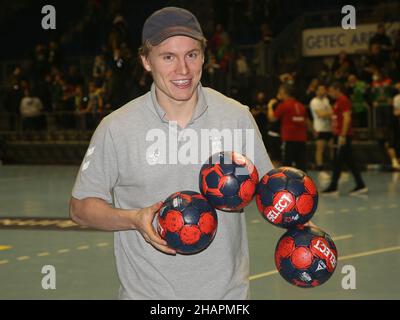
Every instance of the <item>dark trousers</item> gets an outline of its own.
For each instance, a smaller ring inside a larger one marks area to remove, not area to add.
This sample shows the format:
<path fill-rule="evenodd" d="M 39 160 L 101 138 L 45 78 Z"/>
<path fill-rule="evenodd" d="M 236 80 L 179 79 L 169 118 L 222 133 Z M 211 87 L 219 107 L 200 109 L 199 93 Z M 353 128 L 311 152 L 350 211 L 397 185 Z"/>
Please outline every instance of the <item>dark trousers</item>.
<path fill-rule="evenodd" d="M 345 144 L 339 147 L 338 144 L 338 136 L 334 136 L 334 148 L 333 171 L 332 180 L 330 186 L 336 190 L 338 183 L 342 170 L 343 164 L 346 164 L 353 176 L 355 180 L 357 187 L 364 187 L 365 185 L 363 180 L 361 176 L 360 170 L 355 161 L 352 154 L 352 141 L 350 137 L 346 137 L 346 141 Z"/>
<path fill-rule="evenodd" d="M 293 166 L 303 171 L 306 171 L 306 142 L 296 141 L 286 141 L 284 142 L 283 143 L 283 152 L 282 156 L 283 162 L 283 166 Z"/>

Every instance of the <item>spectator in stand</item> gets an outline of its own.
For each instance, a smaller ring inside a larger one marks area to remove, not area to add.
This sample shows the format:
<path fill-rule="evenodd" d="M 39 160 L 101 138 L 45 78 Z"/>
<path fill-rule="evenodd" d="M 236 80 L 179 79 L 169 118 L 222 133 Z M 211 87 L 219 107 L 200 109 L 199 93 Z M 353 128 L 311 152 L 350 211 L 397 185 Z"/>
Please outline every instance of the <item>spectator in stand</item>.
<path fill-rule="evenodd" d="M 268 111 L 265 92 L 260 91 L 258 92 L 257 92 L 255 101 L 253 105 L 250 109 L 251 112 L 256 122 L 262 136 L 263 141 L 265 146 L 267 145 L 268 129 Z"/>
<path fill-rule="evenodd" d="M 367 100 L 367 96 L 369 88 L 368 84 L 364 81 L 360 80 L 355 74 L 350 74 L 347 80 L 346 89 L 349 95 L 352 105 L 352 118 L 354 127 L 363 128 L 367 128 L 369 125 L 369 112 L 368 114 L 369 106 Z"/>
<path fill-rule="evenodd" d="M 87 128 L 87 124 L 86 113 L 82 112 L 87 108 L 87 105 L 89 100 L 88 96 L 84 93 L 83 87 L 82 85 L 78 85 L 75 89 L 74 101 L 75 109 L 76 121 L 76 125 L 77 129 L 82 130 L 86 130 Z"/>
<path fill-rule="evenodd" d="M 49 72 L 50 71 L 50 67 L 48 61 L 47 50 L 45 46 L 40 43 L 36 45 L 33 55 L 32 62 L 32 76 L 34 77 L 35 81 L 44 78 L 45 74 Z"/>
<path fill-rule="evenodd" d="M 269 47 L 273 38 L 269 28 L 267 24 L 263 23 L 260 28 L 261 36 L 260 34 L 260 39 L 256 45 L 255 52 L 255 56 L 253 60 L 253 64 L 255 65 L 256 74 L 263 77 L 267 76 L 269 71 L 270 72 L 272 71 L 268 69 L 271 57 L 270 56 L 270 50 L 268 50 Z"/>
<path fill-rule="evenodd" d="M 62 106 L 63 88 L 63 83 L 62 74 L 58 71 L 53 73 L 53 80 L 51 86 L 51 97 L 53 108 L 51 108 L 55 111 L 59 111 L 62 110 Z"/>
<path fill-rule="evenodd" d="M 335 58 L 334 62 L 333 63 L 331 72 L 332 72 L 334 82 L 335 81 L 339 81 L 344 83 L 347 79 L 349 75 L 350 74 L 355 72 L 355 66 L 353 61 L 347 54 L 343 49 Z"/>
<path fill-rule="evenodd" d="M 393 138 L 394 146 L 395 153 L 400 154 L 400 82 L 396 83 L 395 88 L 397 92 L 393 99 Z M 397 160 L 397 164 L 392 162 L 392 167 L 398 169 L 398 162 Z"/>
<path fill-rule="evenodd" d="M 323 157 L 326 147 L 328 147 L 330 152 L 329 153 L 331 159 L 332 157 L 332 123 L 331 125 L 332 109 L 329 100 L 327 97 L 327 90 L 325 85 L 321 84 L 317 88 L 316 96 L 311 100 L 310 105 L 310 109 L 312 113 L 313 119 L 313 124 L 314 132 L 316 140 L 316 152 L 315 156 L 316 164 L 316 168 L 319 172 L 319 177 L 322 179 L 326 179 L 328 175 L 324 171 L 324 157 Z"/>
<path fill-rule="evenodd" d="M 126 103 L 127 98 L 126 87 L 128 71 L 127 68 L 127 62 L 124 57 L 120 48 L 115 48 L 113 54 L 113 60 L 111 66 L 112 75 L 111 80 L 109 101 L 108 101 L 113 108 L 116 106 L 120 106 Z"/>
<path fill-rule="evenodd" d="M 311 101 L 316 95 L 318 89 L 320 85 L 320 82 L 318 78 L 313 78 L 307 88 L 304 99 L 303 99 L 305 104 L 308 105 L 309 105 Z"/>
<path fill-rule="evenodd" d="M 363 181 L 359 167 L 353 157 L 352 148 L 352 128 L 351 111 L 352 107 L 350 99 L 344 94 L 344 86 L 341 82 L 336 82 L 331 84 L 328 91 L 331 98 L 335 100 L 335 104 L 333 108 L 332 125 L 332 130 L 334 137 L 334 149 L 333 172 L 329 186 L 321 193 L 327 195 L 338 195 L 338 183 L 342 170 L 343 164 L 346 164 L 351 171 L 355 180 L 356 184 L 355 188 L 350 193 L 350 195 L 358 195 L 367 193 L 368 189 Z"/>
<path fill-rule="evenodd" d="M 279 97 L 271 99 L 268 103 L 267 108 L 268 127 L 267 138 L 267 151 L 274 166 L 277 167 L 281 166 L 282 162 L 282 150 L 281 129 L 281 125 L 280 121 L 269 121 L 269 108 L 271 108 L 274 113 L 280 102 Z"/>
<path fill-rule="evenodd" d="M 44 77 L 44 79 L 40 79 L 35 85 L 33 89 L 33 91 L 37 93 L 37 95 L 42 102 L 43 106 L 43 110 L 45 113 L 49 113 L 53 111 L 51 88 L 53 79 L 50 73 L 47 73 Z"/>
<path fill-rule="evenodd" d="M 276 99 L 272 99 L 268 105 L 268 115 L 269 121 L 281 121 L 281 135 L 283 143 L 283 154 L 282 158 L 284 166 L 294 166 L 301 170 L 306 171 L 307 168 L 306 157 L 307 125 L 308 125 L 307 111 L 304 105 L 295 99 L 293 86 L 284 84 L 279 87 L 277 98 L 282 101 L 274 112 L 273 106 L 277 101 Z"/>
<path fill-rule="evenodd" d="M 62 64 L 63 61 L 62 56 L 61 49 L 60 51 L 59 44 L 55 41 L 50 41 L 49 45 L 48 46 L 48 62 L 50 66 L 53 66 L 59 68 Z"/>
<path fill-rule="evenodd" d="M 93 65 L 92 76 L 94 80 L 95 81 L 99 81 L 101 84 L 105 79 L 106 78 L 107 66 L 106 61 L 104 55 L 100 54 L 95 57 L 94 66 Z"/>
<path fill-rule="evenodd" d="M 375 69 L 373 76 L 373 80 L 370 86 L 370 90 L 372 105 L 374 109 L 375 118 L 376 122 L 376 127 L 384 130 L 384 128 L 389 126 L 392 113 L 391 98 L 392 100 L 392 83 L 391 79 L 387 77 L 379 70 Z"/>
<path fill-rule="evenodd" d="M 400 94 L 396 94 L 390 102 L 392 103 L 391 109 L 391 113 L 389 123 L 386 132 L 386 137 L 384 146 L 387 154 L 390 160 L 392 170 L 400 171 L 400 166 L 398 158 L 398 154 L 400 134 L 399 126 L 400 112 Z M 400 90 L 400 83 L 397 83 L 393 89 Z"/>
<path fill-rule="evenodd" d="M 369 43 L 370 46 L 375 44 L 379 45 L 381 51 L 384 58 L 385 59 L 389 59 L 390 53 L 393 49 L 393 46 L 390 37 L 386 36 L 386 31 L 385 24 L 383 23 L 379 23 L 377 27 L 377 31 L 376 34 L 371 37 Z"/>
<path fill-rule="evenodd" d="M 75 87 L 79 85 L 83 85 L 84 83 L 84 79 L 77 65 L 71 65 L 68 67 L 68 71 L 66 75 L 66 79 L 67 83 Z"/>
<path fill-rule="evenodd" d="M 128 25 L 125 19 L 121 14 L 117 14 L 114 19 L 111 34 L 111 48 L 115 49 L 121 47 L 122 43 L 129 43 L 131 38 L 129 32 Z"/>
<path fill-rule="evenodd" d="M 233 56 L 233 52 L 231 44 L 230 36 L 224 31 L 221 35 L 221 42 L 219 46 L 216 51 L 216 56 L 217 62 L 219 65 L 220 74 L 219 72 L 220 77 L 217 78 L 217 90 L 223 92 L 221 93 L 226 93 L 228 89 L 227 85 L 228 85 L 226 76 L 230 69 L 230 65 L 232 61 Z"/>
<path fill-rule="evenodd" d="M 101 120 L 103 118 L 105 109 L 103 97 L 104 92 L 102 87 L 97 87 L 95 81 L 90 81 L 88 87 L 89 91 L 88 96 L 88 102 L 86 108 L 79 110 L 77 114 L 85 115 L 86 119 L 86 124 L 89 129 L 94 129 L 98 124 Z"/>
<path fill-rule="evenodd" d="M 46 122 L 45 116 L 42 111 L 43 111 L 43 107 L 42 103 L 38 97 L 31 94 L 31 90 L 27 87 L 24 91 L 24 96 L 21 100 L 20 105 L 20 111 L 22 122 L 22 129 L 27 131 L 32 130 L 43 130 L 45 127 L 45 120 Z"/>
<path fill-rule="evenodd" d="M 296 80 L 296 72 L 287 72 L 280 75 L 279 74 L 279 79 L 282 85 L 283 84 L 287 84 L 291 86 L 293 86 L 295 84 Z"/>
<path fill-rule="evenodd" d="M 206 84 L 211 87 L 216 87 L 216 79 L 219 77 L 218 74 L 220 71 L 220 66 L 217 62 L 215 54 L 209 49 L 207 52 L 207 61 L 204 68 L 205 70 L 204 79 Z"/>
<path fill-rule="evenodd" d="M 250 88 L 249 87 L 249 76 L 250 72 L 246 57 L 243 53 L 239 52 L 236 59 L 235 77 L 235 81 L 237 85 L 238 89 L 238 98 L 242 103 L 246 103 L 250 100 L 249 95 Z"/>
<path fill-rule="evenodd" d="M 218 52 L 218 51 L 222 45 L 224 40 L 222 39 L 227 39 L 225 38 L 229 37 L 228 33 L 225 31 L 222 25 L 223 24 L 218 23 L 215 27 L 215 31 L 208 43 L 208 44 L 210 48 L 213 52 Z"/>
<path fill-rule="evenodd" d="M 6 85 L 6 90 L 4 98 L 4 103 L 5 109 L 8 113 L 9 130 L 13 130 L 17 129 L 17 124 L 20 117 L 20 108 L 19 108 L 21 100 L 24 95 L 24 90 L 28 85 L 27 81 L 23 79 L 21 66 L 16 66 L 9 78 Z"/>
<path fill-rule="evenodd" d="M 389 71 L 389 75 L 395 84 L 396 83 L 400 81 L 400 29 L 395 33 L 395 37 L 394 42 L 395 43 L 394 48 L 391 54 L 391 61 Z"/>
<path fill-rule="evenodd" d="M 372 77 L 376 70 L 377 69 L 382 70 L 386 69 L 388 60 L 385 60 L 379 45 L 380 44 L 374 43 L 369 46 L 369 51 L 367 56 L 363 56 L 362 59 L 362 79 L 369 83 L 373 81 Z"/>
<path fill-rule="evenodd" d="M 379 144 L 383 147 L 390 160 L 392 167 L 396 170 L 400 168 L 394 147 L 395 145 L 395 141 L 399 138 L 393 135 L 394 128 L 393 109 L 393 104 L 392 100 L 393 94 L 392 82 L 391 79 L 385 76 L 378 70 L 376 70 L 373 76 L 373 81 L 371 84 L 371 99 L 374 111 L 376 124 L 376 131 Z"/>

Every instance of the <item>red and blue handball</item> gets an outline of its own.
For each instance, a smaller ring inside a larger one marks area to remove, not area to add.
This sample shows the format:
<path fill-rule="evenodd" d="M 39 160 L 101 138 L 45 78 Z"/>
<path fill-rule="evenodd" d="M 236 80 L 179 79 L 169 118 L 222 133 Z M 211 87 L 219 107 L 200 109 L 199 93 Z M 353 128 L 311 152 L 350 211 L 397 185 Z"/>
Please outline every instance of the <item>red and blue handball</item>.
<path fill-rule="evenodd" d="M 216 211 L 201 194 L 193 191 L 181 191 L 173 194 L 166 199 L 157 214 L 157 228 L 158 232 L 163 239 L 167 241 L 168 246 L 174 249 L 179 253 L 184 254 L 192 254 L 197 253 L 205 249 L 212 241 L 217 231 L 218 219 Z"/>
<path fill-rule="evenodd" d="M 202 167 L 200 171 L 199 180 L 199 186 L 201 193 L 205 196 L 212 206 L 220 210 L 231 212 L 240 211 L 250 203 L 254 197 L 259 178 L 257 170 L 251 161 L 245 156 L 236 152 L 229 152 L 225 151 L 213 154 Z"/>
<path fill-rule="evenodd" d="M 275 252 L 275 261 L 276 267 L 283 278 L 290 283 L 296 286 L 304 288 L 316 287 L 326 282 L 332 275 L 336 268 L 338 256 L 336 247 L 330 236 L 320 229 L 311 227 L 300 226 L 288 230 L 278 241 Z"/>
<path fill-rule="evenodd" d="M 284 228 L 290 228 L 295 226 L 304 224 L 312 218 L 317 208 L 318 202 L 318 194 L 316 186 L 312 179 L 308 175 L 302 171 L 291 167 L 281 167 L 272 170 L 265 174 L 258 185 L 256 195 L 256 202 L 259 211 L 266 220 L 272 224 Z"/>

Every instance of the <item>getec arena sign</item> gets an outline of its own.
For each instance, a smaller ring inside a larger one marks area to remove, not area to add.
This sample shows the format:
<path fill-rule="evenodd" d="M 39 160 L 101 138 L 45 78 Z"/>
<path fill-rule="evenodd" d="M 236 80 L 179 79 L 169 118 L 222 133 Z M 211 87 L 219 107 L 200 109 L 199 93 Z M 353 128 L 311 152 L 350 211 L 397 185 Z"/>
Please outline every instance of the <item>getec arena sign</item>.
<path fill-rule="evenodd" d="M 346 30 L 340 27 L 329 28 L 307 29 L 303 30 L 302 37 L 302 55 L 306 57 L 315 56 L 323 56 L 336 55 L 343 50 L 350 54 L 366 52 L 368 49 L 369 39 L 377 32 L 377 24 L 366 24 L 362 25 L 357 25 L 355 29 L 348 29 Z M 400 22 L 398 22 L 386 25 L 386 34 L 392 38 L 392 42 L 393 44 L 396 33 L 400 30 Z"/>

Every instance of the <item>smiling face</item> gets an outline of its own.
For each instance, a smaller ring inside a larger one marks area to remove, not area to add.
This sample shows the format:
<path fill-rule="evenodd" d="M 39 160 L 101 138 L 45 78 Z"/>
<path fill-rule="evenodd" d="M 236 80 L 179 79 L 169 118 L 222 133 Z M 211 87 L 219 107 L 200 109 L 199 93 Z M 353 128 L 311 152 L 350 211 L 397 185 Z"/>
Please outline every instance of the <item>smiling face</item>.
<path fill-rule="evenodd" d="M 184 36 L 173 36 L 165 40 L 160 44 L 151 48 L 150 53 L 146 56 L 141 56 L 142 62 L 145 69 L 152 73 L 153 78 L 156 88 L 157 97 L 161 102 L 166 99 L 173 103 L 180 103 L 196 98 L 196 89 L 201 77 L 204 60 L 204 55 L 200 41 Z"/>

